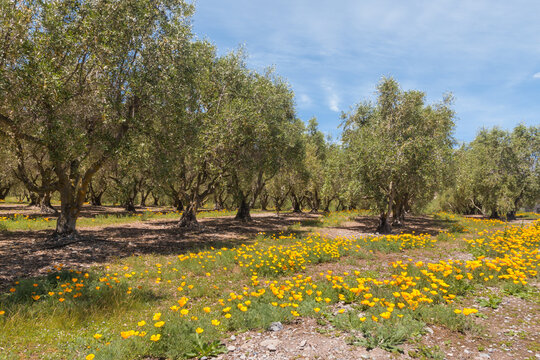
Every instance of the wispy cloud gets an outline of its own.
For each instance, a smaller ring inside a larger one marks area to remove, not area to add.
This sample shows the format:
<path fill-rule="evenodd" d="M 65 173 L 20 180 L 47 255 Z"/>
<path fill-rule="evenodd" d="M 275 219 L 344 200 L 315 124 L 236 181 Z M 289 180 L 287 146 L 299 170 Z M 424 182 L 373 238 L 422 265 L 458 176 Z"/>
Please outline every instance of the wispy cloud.
<path fill-rule="evenodd" d="M 329 109 L 334 112 L 339 112 L 340 110 L 339 106 L 341 101 L 340 97 L 335 89 L 335 85 L 326 80 L 323 80 L 321 84 L 321 85 L 324 90 L 326 94 L 326 102 Z"/>
<path fill-rule="evenodd" d="M 511 127 L 521 121 L 532 125 L 539 120 L 533 114 L 540 114 L 540 104 L 537 99 L 540 77 L 537 60 L 540 56 L 540 23 L 536 19 L 540 9 L 540 3 L 528 0 L 516 0 L 509 2 L 487 0 L 465 1 L 445 0 L 436 1 L 418 0 L 399 2 L 392 0 L 363 1 L 345 0 L 330 2 L 319 0 L 275 0 L 271 2 L 257 2 L 250 0 L 198 0 L 193 31 L 200 37 L 206 36 L 216 43 L 221 53 L 245 43 L 250 66 L 260 69 L 274 64 L 278 73 L 287 78 L 297 95 L 298 115 L 304 120 L 317 115 L 322 130 L 335 134 L 339 118 L 336 113 L 367 97 L 372 97 L 377 82 L 383 74 L 394 76 L 405 88 L 425 91 L 429 101 L 436 101 L 447 91 L 453 92 L 457 99 L 455 108 L 459 118 L 456 136 L 463 140 L 470 140 L 475 134 L 474 129 L 495 121 L 503 127 Z"/>
<path fill-rule="evenodd" d="M 306 107 L 310 107 L 313 103 L 311 97 L 306 94 L 299 94 L 298 99 L 298 104 L 299 106 L 304 108 Z"/>
<path fill-rule="evenodd" d="M 338 112 L 340 111 L 339 106 L 340 99 L 338 95 L 334 93 L 333 93 L 329 95 L 328 99 L 327 99 L 330 110 L 335 111 L 333 112 Z"/>

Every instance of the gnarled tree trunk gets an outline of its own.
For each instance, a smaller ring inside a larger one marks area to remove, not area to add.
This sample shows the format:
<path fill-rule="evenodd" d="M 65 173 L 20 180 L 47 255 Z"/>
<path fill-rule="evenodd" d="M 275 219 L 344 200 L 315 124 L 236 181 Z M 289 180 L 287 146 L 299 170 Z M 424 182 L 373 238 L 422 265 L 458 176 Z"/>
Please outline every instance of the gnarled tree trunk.
<path fill-rule="evenodd" d="M 268 204 L 269 202 L 269 198 L 268 194 L 264 193 L 263 192 L 260 196 L 260 202 L 261 210 L 263 211 L 267 211 Z"/>
<path fill-rule="evenodd" d="M 214 198 L 214 210 L 218 210 L 216 211 L 223 210 L 225 207 L 224 200 L 223 198 L 224 190 L 220 190 L 216 189 L 215 188 L 213 196 Z"/>
<path fill-rule="evenodd" d="M 385 213 L 381 213 L 379 219 L 379 223 L 376 229 L 376 232 L 380 234 L 391 234 L 392 230 L 392 229 L 388 221 L 388 215 Z"/>
<path fill-rule="evenodd" d="M 152 191 L 153 204 L 154 206 L 158 206 L 159 204 L 159 197 L 155 195 Z"/>
<path fill-rule="evenodd" d="M 184 209 L 183 201 L 180 199 L 178 198 L 174 200 L 173 206 L 178 212 L 182 212 Z"/>
<path fill-rule="evenodd" d="M 128 212 L 136 212 L 135 204 L 134 203 L 134 199 L 128 199 L 124 204 L 124 209 Z"/>
<path fill-rule="evenodd" d="M 325 197 L 323 200 L 323 205 L 322 203 L 323 208 L 323 212 L 325 213 L 329 213 L 330 212 L 329 208 L 333 200 L 333 198 Z"/>
<path fill-rule="evenodd" d="M 242 196 L 241 199 L 239 207 L 235 217 L 236 220 L 239 220 L 247 222 L 252 220 L 251 216 L 250 215 L 250 208 L 248 202 L 245 197 L 246 196 Z"/>
<path fill-rule="evenodd" d="M 8 183 L 1 183 L 0 186 L 0 200 L 5 200 L 12 186 L 12 184 Z"/>
<path fill-rule="evenodd" d="M 95 206 L 101 206 L 102 204 L 102 197 L 104 193 L 107 190 L 103 189 L 99 191 L 97 191 L 90 183 L 89 187 L 89 191 L 88 189 L 90 199 L 90 203 Z"/>
<path fill-rule="evenodd" d="M 388 221 L 393 208 L 394 202 L 395 191 L 393 182 L 391 180 L 390 184 L 390 188 L 388 196 L 388 200 L 386 212 L 380 212 L 379 223 L 376 230 L 379 234 L 391 234 L 392 230 L 389 221 Z"/>
<path fill-rule="evenodd" d="M 39 205 L 39 197 L 37 193 L 34 193 L 32 192 L 28 194 L 27 197 L 29 200 L 28 208 L 29 207 L 34 207 Z"/>
<path fill-rule="evenodd" d="M 310 202 L 311 208 L 310 212 L 313 213 L 318 213 L 318 209 L 319 211 L 321 201 L 320 201 L 318 192 L 316 189 L 310 197 Z"/>
<path fill-rule="evenodd" d="M 139 184 L 135 183 L 132 188 L 131 191 L 126 192 L 126 198 L 124 199 L 124 203 L 123 205 L 126 211 L 131 212 L 136 212 L 135 203 L 138 193 L 138 185 Z"/>
<path fill-rule="evenodd" d="M 403 226 L 404 222 L 404 208 L 403 204 L 396 204 L 394 207 L 393 213 L 392 226 L 399 227 Z"/>
<path fill-rule="evenodd" d="M 60 189 L 59 187 L 61 202 L 61 207 L 59 216 L 57 222 L 55 233 L 53 235 L 54 238 L 66 238 L 77 234 L 76 229 L 76 223 L 86 196 L 86 188 L 81 189 L 77 192 L 73 190 L 68 180 L 67 183 L 61 184 Z"/>
<path fill-rule="evenodd" d="M 516 211 L 513 210 L 513 211 L 508 212 L 506 215 L 506 220 L 509 221 L 513 221 L 517 219 L 516 215 Z"/>
<path fill-rule="evenodd" d="M 199 222 L 198 222 L 196 217 L 197 211 L 198 206 L 197 206 L 196 202 L 190 202 L 187 206 L 183 212 L 178 224 L 178 227 L 186 229 L 198 229 L 200 226 Z"/>
<path fill-rule="evenodd" d="M 58 212 L 51 204 L 51 192 L 41 192 L 37 193 L 31 192 L 29 196 L 30 200 L 30 204 L 27 206 L 30 207 L 39 209 L 40 213 L 45 214 L 57 214 Z"/>
<path fill-rule="evenodd" d="M 90 203 L 95 206 L 102 206 L 102 198 L 104 191 L 101 192 L 90 194 Z"/>
<path fill-rule="evenodd" d="M 146 201 L 151 192 L 151 189 L 145 192 L 144 189 L 140 191 L 141 195 L 141 199 L 140 204 L 141 207 L 146 207 Z"/>
<path fill-rule="evenodd" d="M 302 212 L 300 199 L 299 198 L 296 194 L 292 193 L 291 195 L 292 205 L 293 207 L 292 212 L 295 213 L 300 213 Z"/>
<path fill-rule="evenodd" d="M 66 204 L 64 203 L 61 208 L 60 216 L 58 217 L 56 229 L 55 234 L 58 235 L 67 236 L 76 233 L 76 223 L 78 216 L 79 211 L 74 204 Z"/>
<path fill-rule="evenodd" d="M 41 196 L 39 202 L 40 200 L 39 208 L 40 206 L 40 212 L 44 214 L 56 214 L 59 212 L 52 206 L 51 201 L 51 194 L 50 192 L 46 192 Z"/>

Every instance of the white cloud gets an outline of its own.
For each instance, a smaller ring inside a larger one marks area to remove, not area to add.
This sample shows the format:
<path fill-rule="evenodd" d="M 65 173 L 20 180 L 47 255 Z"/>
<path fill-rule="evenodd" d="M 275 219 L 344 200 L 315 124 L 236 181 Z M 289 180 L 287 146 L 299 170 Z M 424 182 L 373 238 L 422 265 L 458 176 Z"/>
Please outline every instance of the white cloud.
<path fill-rule="evenodd" d="M 300 117 L 306 119 L 314 115 L 318 117 L 322 128 L 332 132 L 339 121 L 337 114 L 363 99 L 373 99 L 376 84 L 382 75 L 393 75 L 405 89 L 425 90 L 429 102 L 440 100 L 442 92 L 452 91 L 457 99 L 455 108 L 460 118 L 457 131 L 458 138 L 470 140 L 478 127 L 504 123 L 507 128 L 520 121 L 533 124 L 540 107 L 532 91 L 523 91 L 532 79 L 540 81 L 540 70 L 535 62 L 540 57 L 540 24 L 536 19 L 540 9 L 540 1 L 522 0 L 507 2 L 485 0 L 469 1 L 442 0 L 438 1 L 418 0 L 399 2 L 392 0 L 363 1 L 343 0 L 336 2 L 309 0 L 259 2 L 248 0 L 207 0 L 198 2 L 194 23 L 195 33 L 208 36 L 217 43 L 221 53 L 245 42 L 249 58 L 248 64 L 260 70 L 271 64 L 276 65 L 276 72 L 286 78 L 295 92 Z"/>
<path fill-rule="evenodd" d="M 340 112 L 339 105 L 341 101 L 340 97 L 336 91 L 335 92 L 335 87 L 333 84 L 326 80 L 322 80 L 321 85 L 324 90 L 326 94 L 326 102 L 328 106 L 329 109 L 335 112 Z"/>
<path fill-rule="evenodd" d="M 298 97 L 298 105 L 302 107 L 308 107 L 312 105 L 313 103 L 311 97 L 306 94 L 300 94 Z"/>
<path fill-rule="evenodd" d="M 339 112 L 339 104 L 340 100 L 339 96 L 335 93 L 331 93 L 328 98 L 327 100 L 330 110 L 334 111 L 335 112 Z"/>

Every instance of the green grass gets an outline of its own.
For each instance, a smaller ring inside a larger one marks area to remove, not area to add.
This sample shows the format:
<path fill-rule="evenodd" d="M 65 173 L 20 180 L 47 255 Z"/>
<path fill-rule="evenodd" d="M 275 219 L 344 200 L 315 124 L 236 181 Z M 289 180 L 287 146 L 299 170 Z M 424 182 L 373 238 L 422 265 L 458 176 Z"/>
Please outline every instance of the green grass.
<path fill-rule="evenodd" d="M 23 201 L 19 201 L 16 197 L 8 196 L 3 200 L 0 200 L 0 205 L 3 204 L 16 205 L 25 204 L 25 202 Z"/>
<path fill-rule="evenodd" d="M 433 214 L 433 219 L 441 221 L 447 227 L 447 232 L 452 234 L 471 233 L 504 227 L 508 224 L 502 220 L 494 219 L 489 219 L 468 217 L 463 215 L 447 213 L 445 212 L 441 212 Z"/>
<path fill-rule="evenodd" d="M 430 359 L 441 360 L 445 359 L 444 352 L 441 351 L 440 347 L 436 345 L 432 347 L 430 347 L 423 345 L 419 345 L 417 349 L 409 351 L 408 354 L 411 358 L 418 359 Z"/>
<path fill-rule="evenodd" d="M 81 271 L 57 268 L 46 276 L 21 280 L 9 291 L 0 295 L 0 311 L 6 311 L 0 318 L 0 345 L 6 358 L 83 359 L 90 353 L 96 354 L 96 359 L 131 359 L 148 357 L 174 359 L 184 359 L 195 355 L 216 354 L 223 350 L 215 341 L 229 334 L 252 329 L 265 329 L 273 321 L 290 322 L 299 316 L 316 318 L 319 323 L 330 323 L 342 331 L 359 330 L 363 338 L 350 337 L 350 343 L 371 348 L 377 347 L 400 353 L 402 343 L 422 335 L 426 324 L 436 324 L 458 332 L 476 332 L 472 318 L 454 313 L 454 307 L 462 308 L 460 301 L 480 287 L 491 286 L 503 287 L 512 296 L 535 297 L 526 286 L 495 278 L 487 282 L 482 280 L 481 269 L 471 270 L 460 264 L 453 265 L 464 274 L 471 271 L 473 280 L 459 279 L 452 275 L 444 279 L 454 294 L 459 295 L 454 304 L 448 304 L 441 293 L 431 295 L 425 291 L 431 303 L 421 303 L 414 309 L 396 307 L 392 317 L 384 321 L 381 314 L 389 310 L 380 303 L 373 305 L 363 300 L 367 290 L 355 294 L 347 289 L 358 286 L 358 277 L 372 279 L 366 283 L 372 297 L 389 301 L 404 301 L 388 279 L 397 279 L 405 270 L 401 261 L 383 273 L 359 269 L 353 272 L 328 275 L 312 273 L 316 264 L 344 264 L 349 259 L 360 259 L 392 251 L 406 251 L 401 240 L 407 235 L 352 240 L 334 239 L 321 240 L 315 236 L 297 238 L 292 234 L 281 233 L 273 235 L 260 235 L 252 242 L 233 248 L 204 248 L 175 256 L 149 255 L 128 257 L 103 266 Z M 407 274 L 415 283 L 415 287 L 432 289 L 434 280 L 423 264 L 406 267 Z M 436 357 L 438 353 L 423 349 L 418 355 Z M 336 307 L 349 306 L 348 311 L 336 313 Z M 150 341 L 150 337 L 157 334 L 161 336 L 159 341 Z M 154 326 L 159 321 L 164 321 L 163 327 Z M 160 319 L 153 320 L 156 313 L 161 313 Z M 205 329 L 200 335 L 196 331 L 198 327 Z M 421 246 L 421 242 L 415 242 L 413 247 Z M 182 309 L 190 310 L 182 316 Z"/>
<path fill-rule="evenodd" d="M 97 215 L 93 217 L 82 217 L 77 220 L 77 227 L 93 227 L 115 225 L 131 223 L 140 221 L 155 220 L 163 220 L 168 219 L 175 220 L 180 218 L 182 212 L 173 211 L 167 212 L 147 210 L 141 213 L 131 214 L 113 214 Z M 34 217 L 18 214 L 14 214 L 16 215 L 0 217 L 0 231 L 18 231 L 25 230 L 36 231 L 56 228 L 56 218 L 51 216 L 42 216 Z M 199 219 L 226 216 L 232 216 L 236 214 L 235 210 L 225 211 L 200 211 L 197 216 Z M 260 212 L 255 210 L 252 213 Z"/>
<path fill-rule="evenodd" d="M 531 212 L 519 212 L 516 214 L 516 218 L 519 220 L 535 220 L 540 219 L 540 215 L 539 213 Z"/>
<path fill-rule="evenodd" d="M 358 338 L 354 337 L 348 342 L 352 345 L 364 346 L 368 351 L 376 348 L 380 348 L 389 352 L 404 353 L 400 346 L 407 340 L 417 335 L 422 334 L 425 324 L 410 317 L 405 317 L 397 321 L 386 322 L 382 324 L 374 322 L 360 322 L 358 315 L 351 312 L 345 316 L 348 322 L 347 325 L 362 332 L 363 338 Z M 336 326 L 341 327 L 344 325 L 344 321 L 339 319 Z"/>
<path fill-rule="evenodd" d="M 82 217 L 77 220 L 77 227 L 95 227 L 113 225 L 126 224 L 140 221 L 172 219 L 171 220 L 180 218 L 182 212 L 172 211 L 167 212 L 146 210 L 146 211 L 134 214 L 113 214 L 97 215 L 93 217 Z M 56 217 L 52 216 L 29 216 L 21 214 L 16 214 L 12 216 L 0 216 L 0 231 L 37 231 L 42 230 L 55 229 L 56 225 Z M 289 227 L 291 231 L 298 231 L 304 228 L 329 227 L 338 226 L 342 223 L 355 217 L 368 214 L 367 210 L 361 210 L 357 211 L 349 211 L 331 212 L 318 219 L 308 219 L 300 222 Z M 225 216 L 234 216 L 237 210 L 223 210 L 219 211 L 207 210 L 202 210 L 196 215 L 200 219 Z M 251 210 L 253 214 L 263 212 L 259 210 Z M 20 204 L 13 199 L 9 203 Z"/>

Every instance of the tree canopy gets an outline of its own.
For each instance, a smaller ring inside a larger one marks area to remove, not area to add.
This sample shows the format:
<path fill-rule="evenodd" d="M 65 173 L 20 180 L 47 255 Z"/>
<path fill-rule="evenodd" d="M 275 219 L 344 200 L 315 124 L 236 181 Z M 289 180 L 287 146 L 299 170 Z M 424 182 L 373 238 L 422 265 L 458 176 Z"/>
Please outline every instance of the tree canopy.
<path fill-rule="evenodd" d="M 510 132 L 499 128 L 481 130 L 474 141 L 456 148 L 453 133 L 455 115 L 450 94 L 435 104 L 427 104 L 424 91 L 402 89 L 394 78 L 381 78 L 374 101 L 363 100 L 342 116 L 342 139 L 330 139 L 323 134 L 315 117 L 305 123 L 296 116 L 293 91 L 287 81 L 270 68 L 258 72 L 248 67 L 243 49 L 221 55 L 210 41 L 196 39 L 191 32 L 190 20 L 195 7 L 181 0 L 134 0 L 14 1 L 0 0 L 0 162 L 0 200 L 15 191 L 45 212 L 55 212 L 50 199 L 59 199 L 61 203 L 55 234 L 56 239 L 76 234 L 76 221 L 86 200 L 99 207 L 104 198 L 131 211 L 148 204 L 173 206 L 182 212 L 177 226 L 198 227 L 197 211 L 210 200 L 216 209 L 236 208 L 236 220 L 251 221 L 250 208 L 272 206 L 278 213 L 289 206 L 295 213 L 307 209 L 312 212 L 369 207 L 379 215 L 379 233 L 389 233 L 392 226 L 401 226 L 408 212 L 420 211 L 435 200 L 443 208 L 463 212 L 512 217 L 520 207 L 537 201 L 540 193 L 539 128 L 520 125 Z"/>
<path fill-rule="evenodd" d="M 396 224 L 401 221 L 405 210 L 409 208 L 415 203 L 431 197 L 439 182 L 443 166 L 448 160 L 452 148 L 453 112 L 451 108 L 451 97 L 447 96 L 439 104 L 425 105 L 425 94 L 419 91 L 403 91 L 393 78 L 383 78 L 377 88 L 377 99 L 375 103 L 365 101 L 360 103 L 348 114 L 344 115 L 344 124 L 343 141 L 353 161 L 353 170 L 363 193 L 370 198 L 371 207 L 380 214 L 380 223 L 377 230 L 383 234 L 391 231 L 388 219 L 393 213 Z"/>

